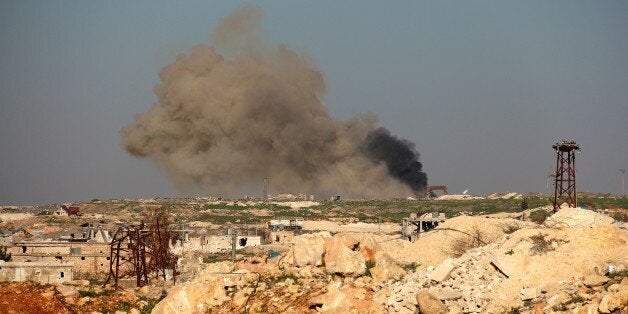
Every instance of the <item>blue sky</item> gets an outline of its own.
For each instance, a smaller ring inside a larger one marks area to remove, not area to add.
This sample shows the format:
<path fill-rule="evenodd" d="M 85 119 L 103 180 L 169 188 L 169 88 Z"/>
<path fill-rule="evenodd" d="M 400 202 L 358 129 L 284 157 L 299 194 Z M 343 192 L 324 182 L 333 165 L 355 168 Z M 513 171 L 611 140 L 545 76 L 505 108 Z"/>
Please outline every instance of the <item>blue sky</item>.
<path fill-rule="evenodd" d="M 561 139 L 575 139 L 583 149 L 577 158 L 579 190 L 618 193 L 618 168 L 628 168 L 628 2 L 622 1 L 283 1 L 260 1 L 265 35 L 274 43 L 285 43 L 311 57 L 325 75 L 328 91 L 325 102 L 333 116 L 345 120 L 356 114 L 371 113 L 378 115 L 382 124 L 397 135 L 415 142 L 431 184 L 447 184 L 454 193 L 468 188 L 472 193 L 545 191 L 547 174 L 554 161 L 551 145 Z M 235 1 L 1 1 L 0 14 L 0 204 L 50 203 L 97 198 L 170 196 L 178 194 L 163 172 L 150 161 L 131 157 L 120 148 L 119 128 L 132 122 L 134 114 L 146 111 L 156 100 L 152 90 L 160 68 L 172 62 L 175 56 L 200 43 L 210 43 L 210 34 L 218 22 L 241 4 Z"/>

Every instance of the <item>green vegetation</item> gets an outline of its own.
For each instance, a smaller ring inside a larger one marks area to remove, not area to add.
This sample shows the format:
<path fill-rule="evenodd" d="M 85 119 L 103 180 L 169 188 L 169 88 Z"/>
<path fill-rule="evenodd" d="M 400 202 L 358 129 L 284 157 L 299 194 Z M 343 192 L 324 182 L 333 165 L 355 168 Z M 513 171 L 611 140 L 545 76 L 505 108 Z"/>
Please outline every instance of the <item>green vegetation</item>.
<path fill-rule="evenodd" d="M 132 306 L 128 301 L 120 301 L 115 304 L 115 308 L 114 309 L 104 308 L 99 310 L 100 313 L 106 314 L 115 313 L 118 311 L 129 312 Z"/>
<path fill-rule="evenodd" d="M 489 199 L 469 200 L 399 199 L 323 201 L 319 205 L 298 209 L 293 209 L 285 205 L 268 202 L 250 201 L 232 202 L 226 201 L 202 203 L 190 203 L 177 200 L 159 200 L 148 208 L 145 203 L 131 200 L 118 200 L 111 202 L 100 202 L 98 206 L 109 211 L 128 211 L 133 215 L 140 214 L 156 205 L 169 209 L 176 213 L 178 222 L 203 221 L 219 224 L 259 224 L 273 218 L 284 218 L 301 217 L 307 220 L 339 219 L 345 222 L 352 222 L 357 221 L 369 223 L 399 223 L 413 213 L 419 215 L 431 212 L 443 212 L 448 219 L 460 215 L 483 215 L 504 212 L 522 212 L 522 199 L 512 199 Z M 628 216 L 617 209 L 628 208 L 628 198 L 580 196 L 579 203 L 590 208 L 611 208 L 617 210 L 610 214 L 617 220 L 624 221 L 628 220 Z M 548 198 L 539 196 L 527 195 L 525 200 L 529 208 L 535 208 L 552 204 Z M 550 213 L 538 210 L 529 215 L 531 220 L 541 223 L 548 217 Z M 50 216 L 48 222 L 52 224 L 72 223 L 69 219 Z M 52 215 L 50 211 L 42 211 L 37 215 L 42 216 Z M 514 232 L 518 228 L 505 226 L 507 232 Z"/>
<path fill-rule="evenodd" d="M 569 309 L 568 305 L 572 304 L 581 303 L 585 301 L 585 298 L 579 295 L 572 295 L 570 299 L 562 303 L 556 305 L 551 308 L 555 311 L 565 311 L 569 310 Z"/>
<path fill-rule="evenodd" d="M 165 293 L 158 299 L 147 299 L 143 300 L 148 303 L 140 309 L 140 313 L 145 314 L 150 314 L 155 306 L 168 294 L 166 293 Z"/>
<path fill-rule="evenodd" d="M 534 222 L 538 224 L 542 224 L 547 218 L 549 215 L 547 211 L 543 210 L 536 210 L 532 212 L 531 211 L 529 219 Z"/>
<path fill-rule="evenodd" d="M 513 307 L 505 313 L 512 314 L 517 314 L 521 313 L 520 307 Z"/>
<path fill-rule="evenodd" d="M 551 245 L 551 242 L 545 239 L 545 235 L 541 234 L 540 234 L 529 237 L 531 241 L 532 240 L 533 245 L 531 249 L 530 249 L 533 254 L 538 255 L 545 253 L 554 249 Z"/>
<path fill-rule="evenodd" d="M 412 263 L 406 263 L 402 265 L 402 268 L 408 272 L 412 271 L 416 271 L 416 269 L 419 265 L 419 264 L 415 262 L 410 262 Z"/>
<path fill-rule="evenodd" d="M 366 268 L 365 275 L 367 276 L 371 276 L 371 269 L 375 266 L 375 262 L 371 261 L 366 261 L 365 264 Z"/>
<path fill-rule="evenodd" d="M 98 278 L 90 278 L 86 279 L 89 281 L 90 286 L 99 286 L 104 284 L 105 282 L 105 280 Z"/>
<path fill-rule="evenodd" d="M 614 220 L 624 222 L 628 222 L 628 214 L 617 212 L 616 212 L 611 215 L 611 216 Z"/>
<path fill-rule="evenodd" d="M 271 278 L 270 279 L 267 283 L 268 286 L 271 287 L 275 284 L 281 282 L 285 281 L 285 280 L 290 278 L 291 279 L 295 282 L 299 281 L 297 280 L 299 279 L 295 276 L 291 274 L 287 274 L 285 273 L 277 277 Z"/>
<path fill-rule="evenodd" d="M 203 209 L 207 210 L 214 209 L 244 209 L 248 206 L 237 204 L 228 204 L 224 202 L 220 202 L 222 203 L 214 204 L 205 204 L 203 205 Z"/>
<path fill-rule="evenodd" d="M 262 217 L 257 216 L 253 216 L 246 212 L 243 213 L 234 215 L 225 215 L 209 213 L 202 213 L 196 216 L 193 220 L 200 221 L 210 222 L 214 224 L 225 224 L 230 223 L 249 224 L 262 223 Z"/>
<path fill-rule="evenodd" d="M 53 216 L 47 219 L 46 222 L 50 224 L 66 224 L 67 222 L 67 221 L 61 218 Z"/>
<path fill-rule="evenodd" d="M 479 247 L 487 244 L 487 235 L 475 224 L 470 231 L 462 236 L 457 238 L 453 240 L 450 247 L 444 249 L 444 253 L 445 252 L 455 257 L 460 257 L 469 250 L 473 248 Z"/>
<path fill-rule="evenodd" d="M 82 297 L 88 297 L 92 298 L 100 296 L 109 296 L 116 292 L 114 291 L 116 290 L 108 290 L 96 291 L 91 289 L 89 290 L 79 290 L 79 295 Z"/>
<path fill-rule="evenodd" d="M 332 218 L 341 219 L 345 218 L 368 223 L 399 223 L 412 213 L 421 214 L 432 212 L 444 212 L 448 219 L 462 214 L 469 215 L 483 215 L 504 212 L 522 212 L 521 199 L 491 199 L 469 200 L 424 200 L 391 199 L 389 200 L 365 200 L 323 201 L 317 205 L 294 210 L 287 206 L 262 202 L 248 204 L 242 203 L 224 202 L 192 205 L 182 204 L 179 209 L 190 210 L 198 214 L 183 219 L 190 220 L 208 221 L 217 224 L 255 224 L 262 223 L 271 218 L 280 218 L 301 217 L 309 220 L 328 219 Z M 623 198 L 581 197 L 582 202 L 596 208 L 628 208 L 628 201 Z M 544 197 L 532 196 L 526 196 L 526 202 L 529 208 L 533 208 L 550 205 L 550 200 Z M 530 215 L 530 219 L 541 224 L 549 215 L 547 211 L 537 210 Z M 511 227 L 506 226 L 508 232 L 513 232 L 517 230 L 516 226 Z M 250 215 L 257 210 L 265 210 L 264 214 Z M 627 219 L 627 217 L 617 215 L 616 219 Z"/>
<path fill-rule="evenodd" d="M 616 271 L 612 271 L 614 272 L 609 273 L 608 277 L 612 279 L 628 277 L 628 269 L 623 269 L 625 270 Z"/>
<path fill-rule="evenodd" d="M 628 209 L 628 197 L 598 197 L 584 196 L 578 195 L 578 204 L 582 204 L 591 205 L 595 208 L 601 209 L 612 208 L 617 208 Z"/>

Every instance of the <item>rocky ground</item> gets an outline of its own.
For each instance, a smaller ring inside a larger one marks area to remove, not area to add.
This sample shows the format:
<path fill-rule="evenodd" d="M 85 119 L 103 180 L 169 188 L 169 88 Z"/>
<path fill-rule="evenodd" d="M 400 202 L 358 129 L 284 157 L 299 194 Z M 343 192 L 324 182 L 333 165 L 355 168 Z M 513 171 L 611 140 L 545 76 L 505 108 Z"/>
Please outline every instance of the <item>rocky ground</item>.
<path fill-rule="evenodd" d="M 239 312 L 262 313 L 292 313 L 315 312 L 340 313 L 517 313 L 521 312 L 628 313 L 628 231 L 622 223 L 615 222 L 609 217 L 581 209 L 563 209 L 542 224 L 513 219 L 460 216 L 449 220 L 413 243 L 382 234 L 347 232 L 332 234 L 326 231 L 294 237 L 291 249 L 274 258 L 265 256 L 247 257 L 235 263 L 225 262 L 210 264 L 195 277 L 170 289 L 167 296 L 153 308 L 153 313 L 189 313 L 193 312 L 230 313 Z"/>
<path fill-rule="evenodd" d="M 265 249 L 251 248 L 239 253 L 235 263 L 224 261 L 206 264 L 201 256 L 190 253 L 181 259 L 177 285 L 156 281 L 146 287 L 117 291 L 80 279 L 58 286 L 23 283 L 4 283 L 0 285 L 0 313 L 248 313 L 304 313 L 311 312 L 346 313 L 628 313 L 628 231 L 625 224 L 603 214 L 589 210 L 565 208 L 550 216 L 549 208 L 535 208 L 512 215 L 459 216 L 451 218 L 413 243 L 400 238 L 398 224 L 308 222 L 307 233 L 294 237 L 291 244 L 283 250 L 271 247 Z M 541 222 L 534 215 L 548 209 L 548 218 Z M 269 250 L 276 250 L 279 254 L 269 255 Z"/>

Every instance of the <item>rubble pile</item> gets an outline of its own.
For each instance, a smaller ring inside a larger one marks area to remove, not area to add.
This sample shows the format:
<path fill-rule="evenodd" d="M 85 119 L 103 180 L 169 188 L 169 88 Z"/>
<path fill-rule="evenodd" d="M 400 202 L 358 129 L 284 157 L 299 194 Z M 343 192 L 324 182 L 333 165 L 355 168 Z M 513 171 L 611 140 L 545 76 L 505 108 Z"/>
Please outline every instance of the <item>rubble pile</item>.
<path fill-rule="evenodd" d="M 425 265 L 437 265 L 444 260 L 454 255 L 449 251 L 455 241 L 467 238 L 469 234 L 478 232 L 481 233 L 483 242 L 488 243 L 501 239 L 506 233 L 519 228 L 536 226 L 534 223 L 510 219 L 500 219 L 461 215 L 447 220 L 431 231 L 422 235 L 415 242 L 411 242 L 401 239 L 389 241 L 385 241 L 381 243 L 383 250 L 389 254 L 395 259 L 404 263 L 415 263 Z"/>
<path fill-rule="evenodd" d="M 580 224 L 542 225 L 518 220 L 460 216 L 449 220 L 413 243 L 362 233 L 337 233 L 321 232 L 295 236 L 290 249 L 275 257 L 249 257 L 237 263 L 224 262 L 211 264 L 191 281 L 179 284 L 170 290 L 167 297 L 156 306 L 152 313 L 216 312 L 228 313 L 246 310 L 252 313 L 266 313 L 319 311 L 333 313 L 462 313 L 544 312 L 579 311 L 590 313 L 609 313 L 628 310 L 628 281 L 626 269 L 628 262 L 628 230 L 599 217 L 593 212 L 579 212 L 576 221 L 589 221 L 593 217 L 597 223 L 584 226 Z M 459 254 L 447 249 L 462 243 L 466 245 L 465 238 L 482 238 Z M 561 210 L 549 221 L 556 221 L 567 214 Z"/>
<path fill-rule="evenodd" d="M 554 306 L 571 308 L 582 307 L 606 309 L 607 304 L 620 304 L 613 309 L 628 307 L 623 291 L 628 287 L 608 284 L 609 279 L 603 276 L 608 265 L 617 265 L 611 267 L 614 271 L 625 275 L 625 267 L 628 263 L 628 234 L 626 230 L 609 225 L 597 225 L 592 227 L 577 227 L 556 229 L 541 227 L 520 229 L 484 246 L 470 249 L 460 257 L 446 259 L 435 267 L 430 265 L 409 274 L 402 280 L 384 287 L 375 294 L 375 299 L 391 312 L 400 313 L 413 313 L 419 301 L 415 297 L 418 291 L 425 291 L 445 305 L 448 313 L 499 313 L 531 304 L 543 304 L 545 311 L 551 310 Z M 589 215 L 599 215 L 590 211 Z M 605 303 L 600 302 L 606 296 Z M 565 214 L 558 212 L 559 217 Z"/>

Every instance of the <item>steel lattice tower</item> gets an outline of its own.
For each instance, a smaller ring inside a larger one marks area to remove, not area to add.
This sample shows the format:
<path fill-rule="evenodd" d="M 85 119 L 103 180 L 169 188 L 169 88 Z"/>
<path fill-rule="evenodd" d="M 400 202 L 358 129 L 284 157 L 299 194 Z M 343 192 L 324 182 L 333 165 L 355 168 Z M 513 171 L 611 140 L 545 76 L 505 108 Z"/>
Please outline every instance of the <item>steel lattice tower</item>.
<path fill-rule="evenodd" d="M 556 152 L 556 169 L 554 177 L 555 179 L 554 187 L 555 187 L 553 202 L 554 211 L 557 211 L 563 203 L 567 203 L 571 207 L 577 207 L 576 174 L 575 169 L 575 152 L 580 150 L 579 146 L 573 141 L 563 141 L 552 146 Z"/>

